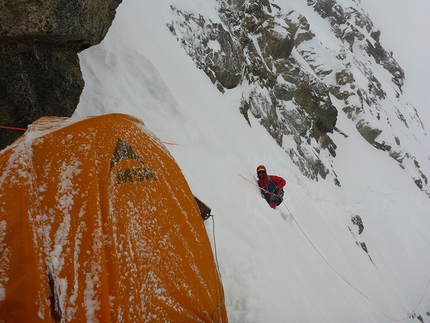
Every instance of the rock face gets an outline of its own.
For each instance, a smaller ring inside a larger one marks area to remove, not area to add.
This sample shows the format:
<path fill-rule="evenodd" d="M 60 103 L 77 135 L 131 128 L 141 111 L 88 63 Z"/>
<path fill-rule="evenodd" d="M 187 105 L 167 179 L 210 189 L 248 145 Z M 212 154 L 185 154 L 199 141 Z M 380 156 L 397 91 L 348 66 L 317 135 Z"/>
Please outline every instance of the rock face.
<path fill-rule="evenodd" d="M 330 178 L 337 185 L 342 185 L 334 168 L 337 147 L 332 133 L 336 132 L 346 138 L 349 136 L 336 125 L 339 114 L 343 114 L 367 142 L 398 162 L 400 167 L 408 169 L 416 186 L 430 196 L 427 177 L 420 168 L 420 161 L 404 148 L 403 141 L 408 141 L 414 134 L 404 135 L 412 129 L 426 133 L 416 109 L 402 98 L 405 73 L 394 58 L 393 53 L 386 50 L 380 42 L 380 31 L 375 29 L 369 16 L 360 8 L 359 1 L 341 2 L 334 0 L 307 0 L 306 5 L 321 18 L 321 22 L 330 25 L 331 35 L 320 35 L 318 27 L 314 29 L 303 15 L 285 1 L 249 0 L 217 0 L 218 16 L 205 17 L 202 13 L 189 11 L 186 7 L 171 6 L 173 17 L 167 26 L 198 67 L 204 71 L 221 92 L 243 89 L 242 100 L 237 107 L 251 127 L 255 119 L 265 128 L 306 176 L 315 180 Z"/>
<path fill-rule="evenodd" d="M 318 149 L 325 149 L 334 157 L 336 146 L 327 134 L 334 132 L 338 112 L 331 102 L 329 88 L 319 79 L 302 68 L 291 54 L 299 42 L 313 37 L 305 18 L 301 17 L 301 27 L 293 23 L 288 15 L 281 12 L 280 8 L 275 4 L 263 1 L 220 1 L 219 16 L 221 23 L 212 21 L 205 17 L 184 11 L 172 6 L 172 10 L 179 18 L 168 25 L 171 32 L 175 35 L 193 59 L 198 67 L 204 70 L 221 92 L 245 84 L 250 84 L 253 90 L 243 94 L 240 110 L 250 125 L 249 113 L 258 119 L 280 146 L 284 146 L 288 154 L 306 176 L 316 179 L 320 177 L 325 178 L 329 171 L 313 148 L 308 148 L 307 143 L 316 138 Z M 284 142 L 286 135 L 293 139 L 294 148 Z"/>
<path fill-rule="evenodd" d="M 83 50 L 100 42 L 105 36 L 115 16 L 116 9 L 122 0 L 55 0 L 37 1 L 15 0 L 8 1 L 0 0 L 0 125 L 24 128 L 38 118 L 46 115 L 70 117 L 77 106 L 84 84 L 79 63 L 78 53 Z M 4 148 L 15 140 L 23 132 L 0 129 L 0 149 Z"/>

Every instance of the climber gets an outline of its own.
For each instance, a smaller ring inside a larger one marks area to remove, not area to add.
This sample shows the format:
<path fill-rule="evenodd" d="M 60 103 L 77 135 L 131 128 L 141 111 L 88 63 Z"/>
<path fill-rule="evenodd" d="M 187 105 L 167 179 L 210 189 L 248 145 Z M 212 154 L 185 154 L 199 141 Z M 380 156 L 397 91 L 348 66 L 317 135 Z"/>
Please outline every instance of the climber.
<path fill-rule="evenodd" d="M 257 167 L 258 185 L 260 188 L 262 197 L 265 198 L 269 205 L 274 209 L 282 203 L 284 193 L 283 189 L 286 184 L 286 180 L 281 177 L 273 175 L 268 176 L 265 166 L 261 165 Z"/>

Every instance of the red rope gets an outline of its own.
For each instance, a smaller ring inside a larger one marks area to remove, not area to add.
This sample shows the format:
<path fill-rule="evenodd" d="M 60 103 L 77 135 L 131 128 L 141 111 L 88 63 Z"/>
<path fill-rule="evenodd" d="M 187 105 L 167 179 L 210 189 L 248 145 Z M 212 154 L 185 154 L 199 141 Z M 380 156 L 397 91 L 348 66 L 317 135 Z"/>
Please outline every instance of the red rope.
<path fill-rule="evenodd" d="M 0 126 L 0 129 L 12 130 L 17 131 L 25 131 L 28 129 L 24 128 L 11 127 L 7 126 Z"/>
<path fill-rule="evenodd" d="M 355 287 L 334 268 L 330 263 L 322 254 L 308 236 L 299 224 L 283 200 L 283 204 L 286 208 L 292 218 L 302 233 L 311 245 L 319 255 L 330 268 L 345 282 L 363 296 L 370 301 L 373 301 L 369 298 L 365 294 Z M 258 185 L 252 182 L 240 174 L 237 174 L 242 178 L 260 189 L 261 189 Z"/>
<path fill-rule="evenodd" d="M 287 206 L 284 201 L 282 203 L 286 208 L 292 218 L 300 230 L 312 246 L 324 261 L 339 277 L 351 287 L 363 296 L 368 300 L 372 302 L 372 300 L 359 290 L 355 287 L 335 269 L 321 253 L 310 239 L 305 232 L 301 227 Z M 423 300 L 425 296 L 430 285 L 430 278 L 420 300 L 414 310 L 407 317 L 400 319 L 394 319 L 386 315 L 385 313 L 381 312 L 385 317 L 393 321 L 404 321 L 411 318 L 413 316 Z M 249 180 L 240 174 L 238 174 L 239 176 L 253 185 L 261 189 L 257 184 Z"/>
<path fill-rule="evenodd" d="M 425 295 L 426 294 L 430 284 L 430 278 L 429 280 L 422 296 L 419 302 L 415 308 L 412 312 L 411 314 L 410 314 L 406 317 L 402 319 L 394 319 L 388 316 L 383 312 L 381 312 L 385 317 L 393 321 L 399 321 L 397 322 L 404 321 L 411 318 L 415 313 L 418 308 L 423 300 Z"/>
<path fill-rule="evenodd" d="M 181 146 L 183 145 L 175 143 L 163 141 L 162 143 L 165 145 L 177 146 Z"/>

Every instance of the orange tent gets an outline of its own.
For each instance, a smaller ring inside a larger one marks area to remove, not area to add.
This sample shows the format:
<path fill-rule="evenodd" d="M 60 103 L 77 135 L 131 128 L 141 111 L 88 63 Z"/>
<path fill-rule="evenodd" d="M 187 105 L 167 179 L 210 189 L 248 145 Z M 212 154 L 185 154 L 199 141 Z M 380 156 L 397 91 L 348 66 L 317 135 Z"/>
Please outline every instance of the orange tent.
<path fill-rule="evenodd" d="M 146 129 L 142 122 L 130 116 L 119 114 L 111 114 L 82 120 L 48 117 L 42 118 L 32 124 L 24 135 L 0 154 L 0 322 L 227 322 L 223 291 L 210 244 L 197 204 L 179 167 L 160 141 Z"/>

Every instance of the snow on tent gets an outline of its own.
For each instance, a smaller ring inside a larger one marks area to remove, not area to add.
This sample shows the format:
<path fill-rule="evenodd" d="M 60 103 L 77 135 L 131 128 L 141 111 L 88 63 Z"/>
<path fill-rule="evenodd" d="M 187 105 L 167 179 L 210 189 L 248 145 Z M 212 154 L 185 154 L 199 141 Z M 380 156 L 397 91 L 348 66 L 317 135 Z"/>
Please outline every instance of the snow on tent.
<path fill-rule="evenodd" d="M 0 322 L 227 322 L 223 291 L 209 240 L 197 204 L 179 167 L 160 141 L 146 129 L 142 121 L 118 113 L 80 120 L 49 117 L 42 118 L 32 124 L 24 135 L 0 153 Z"/>

